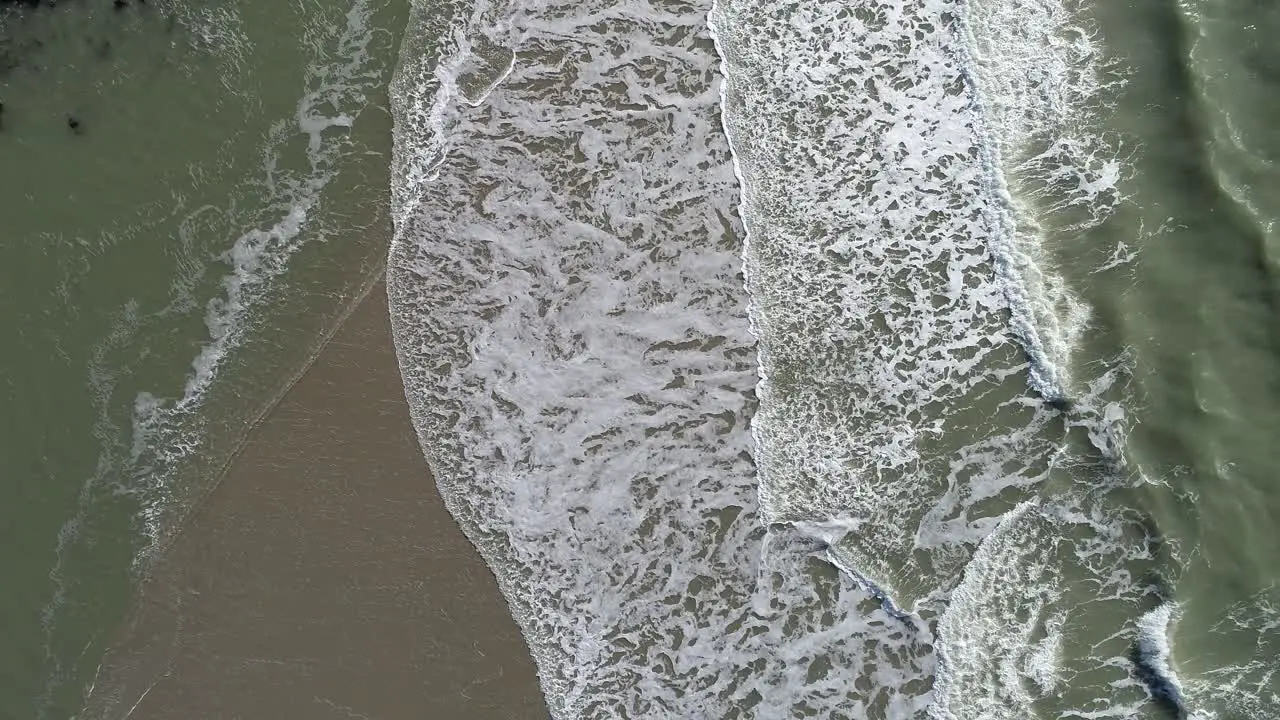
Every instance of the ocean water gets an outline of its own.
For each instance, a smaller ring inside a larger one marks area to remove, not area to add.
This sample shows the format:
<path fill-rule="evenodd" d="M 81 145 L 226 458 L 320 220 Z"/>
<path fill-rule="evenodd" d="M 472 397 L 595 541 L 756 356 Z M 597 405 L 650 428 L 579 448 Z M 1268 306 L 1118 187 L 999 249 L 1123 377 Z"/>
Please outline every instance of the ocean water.
<path fill-rule="evenodd" d="M 605 3 L 514 0 L 456 7 L 442 59 L 420 60 L 407 45 L 392 90 L 396 118 L 395 235 L 388 267 L 397 342 L 415 421 L 445 499 L 492 566 L 534 652 L 553 717 L 875 718 L 1180 717 L 1280 717 L 1276 655 L 1276 489 L 1267 448 L 1276 396 L 1273 320 L 1276 210 L 1266 189 L 1274 153 L 1265 127 L 1275 59 L 1263 39 L 1275 12 L 1239 2 L 1096 4 L 999 0 L 840 3 L 739 0 Z M 418 23 L 439 6 L 417 4 Z"/>
<path fill-rule="evenodd" d="M 275 3 L 88 2 L 0 4 L 0 197 L 0 311 L 7 340 L 0 351 L 0 436 L 0 562 L 5 578 L 1 595 L 0 718 L 72 718 L 128 608 L 132 587 L 188 509 L 207 490 L 251 423 L 299 372 L 341 316 L 376 278 L 385 260 L 390 121 L 385 94 L 407 8 L 379 1 Z M 280 44 L 277 32 L 288 32 L 297 42 Z"/>
<path fill-rule="evenodd" d="M 244 436 L 385 265 L 395 338 L 414 422 L 445 502 L 491 566 L 533 653 L 552 718 L 1280 718 L 1280 486 L 1272 470 L 1280 388 L 1275 110 L 1280 94 L 1279 10 L 1240 0 L 864 0 L 411 0 L 309 0 L 278 4 L 66 1 L 0 4 L 0 316 L 7 322 L 0 434 L 0 554 L 6 574 L 0 617 L 13 640 L 0 655 L 0 717 L 72 717 L 128 604 L 129 589 Z"/>

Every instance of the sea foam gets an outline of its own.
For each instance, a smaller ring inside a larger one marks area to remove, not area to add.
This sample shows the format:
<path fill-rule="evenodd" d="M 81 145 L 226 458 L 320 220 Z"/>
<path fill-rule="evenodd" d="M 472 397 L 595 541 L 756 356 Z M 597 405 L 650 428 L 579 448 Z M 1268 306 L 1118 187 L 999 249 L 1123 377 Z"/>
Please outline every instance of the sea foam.
<path fill-rule="evenodd" d="M 139 338 L 172 313 L 185 313 L 196 304 L 196 289 L 207 268 L 196 242 L 206 242 L 206 214 L 225 219 L 236 216 L 236 208 L 199 207 L 180 223 L 175 252 L 191 256 L 181 267 L 182 276 L 172 279 L 170 305 L 151 315 L 132 299 L 114 313 L 111 331 L 92 349 L 88 383 L 97 417 L 93 433 L 101 448 L 97 466 L 81 487 L 77 510 L 58 532 L 57 560 L 50 571 L 53 593 L 42 614 L 47 644 L 51 647 L 68 595 L 64 564 L 94 516 L 112 496 L 131 495 L 141 507 L 140 521 L 150 541 L 135 561 L 140 568 L 169 527 L 175 505 L 173 482 L 197 450 L 203 448 L 205 399 L 231 354 L 255 335 L 258 310 L 285 286 L 282 281 L 296 252 L 319 234 L 309 222 L 326 187 L 337 175 L 350 142 L 331 128 L 346 127 L 366 106 L 383 72 L 369 46 L 377 31 L 368 23 L 376 4 L 371 0 L 355 0 L 336 28 L 326 18 L 316 17 L 307 31 L 316 44 L 294 116 L 273 124 L 263 141 L 260 175 L 249 180 L 259 189 L 263 214 L 233 240 L 221 259 L 227 268 L 219 287 L 220 294 L 207 301 L 203 319 L 209 335 L 192 360 L 186 381 L 172 393 L 161 390 L 137 394 L 130 417 L 122 422 L 115 405 L 121 377 L 129 376 Z M 238 71 L 246 41 L 238 14 L 228 9 L 208 10 L 181 7 L 181 15 L 228 73 Z M 300 135 L 307 138 L 306 163 L 299 171 L 282 167 L 287 144 Z M 52 668 L 46 693 L 51 696 L 56 685 L 68 679 L 51 649 L 47 659 Z"/>
<path fill-rule="evenodd" d="M 1035 237 L 1016 228 L 1015 185 L 1004 167 L 1022 146 L 999 138 L 986 117 L 961 5 L 951 2 L 871 3 L 860 6 L 757 0 L 704 5 L 528 1 L 453 8 L 439 61 L 416 47 L 403 57 L 396 83 L 395 237 L 388 271 L 395 337 L 415 425 L 446 502 L 493 568 L 529 643 L 554 717 L 910 717 L 926 712 L 937 667 L 932 623 L 978 547 L 1016 501 L 1064 472 L 1060 411 L 1027 394 L 1028 379 L 1043 398 L 1059 401 L 1067 394 L 1072 303 L 1049 302 L 1056 324 L 1030 310 L 1044 284 L 1027 281 Z M 1047 693 L 1057 686 L 1061 614 L 1048 606 L 1019 667 Z M 1105 522 L 1085 513 L 1077 525 L 1097 529 L 1097 547 L 1112 547 Z M 1096 197 L 1112 176 L 1102 173 L 1088 181 Z M 1067 423 L 1079 435 L 1094 413 Z M 1081 407 L 1098 406 L 1085 382 Z"/>
<path fill-rule="evenodd" d="M 1186 717 L 1186 711 L 1182 684 L 1172 665 L 1172 650 L 1170 636 L 1177 612 L 1176 606 L 1168 601 L 1139 617 L 1137 624 L 1137 638 L 1135 644 L 1135 664 L 1140 678 L 1154 698 L 1162 705 L 1171 709 L 1177 717 Z"/>
<path fill-rule="evenodd" d="M 1057 407 L 1069 396 L 1069 352 L 1084 313 L 1043 261 L 1034 217 L 1048 217 L 1015 192 L 1038 176 L 1040 165 L 1028 158 L 1055 117 L 1084 138 L 1083 120 L 1060 107 L 1094 96 L 1083 88 L 1068 98 L 1054 83 L 1072 80 L 1057 69 L 1091 59 L 1030 52 L 1069 30 L 1062 18 L 1035 4 L 999 3 L 1002 13 L 1021 18 L 1021 34 L 994 22 L 992 7 L 965 21 L 970 5 L 950 2 L 872 3 L 858 7 L 764 1 L 719 3 L 711 18 L 727 77 L 723 112 L 743 190 L 741 210 L 747 232 L 745 264 L 755 334 L 760 338 L 761 408 L 754 422 L 764 510 L 773 522 L 855 519 L 866 527 L 834 552 L 907 610 L 957 577 L 970 548 L 995 522 L 981 502 L 1034 485 L 1045 477 L 1045 416 L 1024 400 L 1026 383 Z M 1064 162 L 1053 172 L 1091 178 L 1090 204 L 1118 174 L 1096 173 Z M 937 546 L 926 571 L 916 553 L 925 543 Z M 974 416 L 989 413 L 994 426 L 975 433 Z M 982 79 L 1000 74 L 1008 88 Z"/>
<path fill-rule="evenodd" d="M 781 717 L 804 712 L 826 717 L 912 714 L 924 708 L 932 662 L 925 637 L 823 561 L 819 543 L 787 527 L 768 528 L 759 515 L 749 424 L 757 379 L 756 344 L 748 328 L 741 272 L 736 184 L 720 119 L 718 61 L 706 33 L 706 5 L 587 2 L 530 2 L 499 6 L 481 3 L 453 26 L 449 49 L 437 64 L 406 56 L 397 79 L 397 228 L 388 272 L 396 341 L 416 426 L 445 500 L 491 564 L 535 657 L 554 717 Z M 850 672 L 869 679 L 871 685 L 850 685 Z"/>
<path fill-rule="evenodd" d="M 221 293 L 206 302 L 204 321 L 210 335 L 195 357 L 180 396 L 168 398 L 144 392 L 136 397 L 131 465 L 136 479 L 150 479 L 143 486 L 128 488 L 147 500 L 152 536 L 163 530 L 159 524 L 170 503 L 166 493 L 164 469 L 176 467 L 200 444 L 199 414 L 208 390 L 228 358 L 256 329 L 254 311 L 276 293 L 295 253 L 324 233 L 311 222 L 326 188 L 338 174 L 351 142 L 347 134 L 329 132 L 335 128 L 349 128 L 366 105 L 382 72 L 369 48 L 376 30 L 369 22 L 376 5 L 370 0 L 355 0 L 338 27 L 312 27 L 317 57 L 306 68 L 304 92 L 296 104 L 294 117 L 274 122 L 264 141 L 262 176 L 256 180 L 270 219 L 261 226 L 251 227 L 237 238 L 221 257 L 230 270 L 221 280 Z M 286 169 L 282 161 L 288 142 L 299 135 L 306 137 L 306 167 L 298 171 Z"/>

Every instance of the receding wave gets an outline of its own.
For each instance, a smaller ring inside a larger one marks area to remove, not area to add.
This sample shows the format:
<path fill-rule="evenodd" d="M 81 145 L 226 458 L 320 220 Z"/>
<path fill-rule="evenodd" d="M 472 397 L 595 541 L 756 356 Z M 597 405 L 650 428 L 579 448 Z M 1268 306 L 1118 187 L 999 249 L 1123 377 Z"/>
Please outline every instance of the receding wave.
<path fill-rule="evenodd" d="M 142 563 L 184 510 L 179 476 L 207 450 L 210 430 L 206 401 L 232 355 L 261 329 L 260 311 L 285 289 L 285 276 L 297 251 L 321 234 L 314 221 L 315 210 L 350 149 L 349 136 L 331 129 L 349 127 L 375 92 L 384 74 L 369 46 L 377 30 L 368 22 L 376 4 L 370 0 L 355 0 L 336 26 L 332 17 L 315 16 L 307 27 L 314 45 L 294 116 L 278 120 L 263 139 L 258 175 L 249 179 L 258 215 L 236 207 L 198 206 L 180 224 L 172 252 L 185 258 L 171 283 L 168 304 L 152 313 L 132 299 L 114 313 L 112 330 L 92 351 L 88 380 L 97 417 L 92 434 L 102 447 L 96 470 L 82 485 L 77 512 L 62 526 L 57 539 L 57 560 L 51 570 L 52 596 L 42 611 L 47 647 L 51 647 L 68 599 L 68 584 L 76 580 L 64 575 L 64 567 L 96 514 L 114 497 L 132 497 L 147 539 L 136 562 Z M 130 418 L 114 412 L 122 381 L 140 361 L 128 358 L 148 330 L 200 307 L 207 261 L 200 246 L 215 217 L 241 230 L 220 258 L 228 266 L 213 297 L 204 302 L 204 323 L 209 336 L 196 353 L 180 393 L 170 397 L 145 391 L 138 393 Z M 182 9 L 181 13 L 195 34 L 234 72 L 244 40 L 237 15 L 231 10 Z M 47 660 L 52 668 L 46 694 L 70 678 L 50 648 Z M 290 142 L 305 137 L 305 159 L 296 167 L 292 162 Z"/>
<path fill-rule="evenodd" d="M 317 42 L 318 59 L 306 69 L 305 88 L 297 103 L 295 116 L 275 122 L 266 138 L 260 190 L 271 213 L 266 221 L 238 236 L 221 257 L 230 270 L 221 281 L 221 294 L 207 301 L 204 321 L 210 336 L 195 358 L 180 396 L 166 399 L 143 391 L 136 400 L 131 464 L 136 478 L 151 478 L 152 487 L 134 487 L 129 490 L 151 496 L 148 511 L 157 523 L 168 505 L 164 492 L 165 473 L 156 470 L 178 466 L 200 440 L 200 433 L 192 430 L 207 391 L 230 355 L 255 330 L 254 310 L 278 290 L 277 281 L 289 269 L 291 257 L 316 235 L 306 231 L 325 188 L 339 174 L 340 162 L 349 148 L 348 135 L 325 132 L 334 128 L 349 128 L 368 102 L 379 75 L 368 47 L 376 31 L 368 22 L 373 9 L 371 0 L 355 0 L 340 26 L 329 28 L 320 23 L 312 32 L 333 45 Z M 300 134 L 306 137 L 306 163 L 299 172 L 281 168 L 287 141 Z M 188 293 L 174 304 L 193 302 Z"/>
<path fill-rule="evenodd" d="M 1123 200 L 1124 148 L 1096 128 L 1118 86 L 1079 7 L 1031 0 L 839 4 L 756 0 L 709 4 L 497 3 L 415 10 L 426 42 L 405 50 L 396 82 L 395 238 L 388 272 L 396 341 L 415 424 L 446 501 L 493 568 L 532 649 L 554 717 L 1028 717 L 1051 706 L 1097 717 L 1129 717 L 1151 701 L 1130 657 L 1157 578 L 1174 566 L 1148 519 L 1124 509 L 1139 474 L 1126 462 L 1126 357 L 1077 363 L 1078 342 L 1090 312 L 1054 268 L 1059 245 L 1103 222 Z M 1131 261 L 1134 252 L 1120 241 L 1103 253 L 1105 268 Z M 1111 620 L 1083 628 L 1071 621 L 1087 611 Z"/>
<path fill-rule="evenodd" d="M 1186 709 L 1182 684 L 1172 665 L 1172 650 L 1169 637 L 1177 608 L 1169 603 L 1164 603 L 1145 614 L 1138 621 L 1138 634 L 1133 654 L 1139 678 L 1146 686 L 1153 699 L 1171 716 L 1178 718 L 1186 718 Z"/>
<path fill-rule="evenodd" d="M 389 273 L 397 345 L 418 430 L 445 498 L 495 570 L 536 658 L 552 712 L 556 717 L 761 716 L 909 713 L 924 706 L 932 663 L 926 642 L 818 557 L 819 544 L 786 528 L 768 531 L 759 515 L 749 427 L 758 372 L 742 284 L 736 186 L 719 113 L 718 61 L 706 32 L 706 5 L 663 8 L 574 2 L 480 7 L 461 24 L 438 64 L 405 57 L 397 83 L 397 227 Z M 880 679 L 872 688 L 849 686 L 850 671 Z"/>
<path fill-rule="evenodd" d="M 1025 381 L 1055 406 L 1063 406 L 1070 347 L 1084 314 L 1040 257 L 1037 220 L 1046 216 L 1024 184 L 1048 195 L 1043 134 L 1059 147 L 1066 136 L 1045 126 L 1050 119 L 1080 135 L 1072 150 L 1099 168 L 1070 163 L 1071 153 L 1061 149 L 1053 174 L 1073 174 L 1080 197 L 1062 203 L 1091 203 L 1097 218 L 1106 214 L 1097 197 L 1115 193 L 1118 161 L 1085 158 L 1087 126 L 1066 107 L 1097 94 L 1085 50 L 1060 58 L 1048 41 L 1074 30 L 1054 6 L 1011 2 L 966 5 L 873 3 L 854 13 L 838 6 L 725 2 L 713 17 L 727 67 L 726 124 L 740 168 L 747 235 L 746 266 L 761 349 L 761 410 L 755 422 L 765 506 L 774 520 L 840 520 L 865 527 L 837 550 L 906 608 L 946 586 L 993 521 L 979 503 L 1038 483 L 1055 444 L 1041 431 L 1048 419 L 1023 400 Z M 976 416 L 995 415 L 995 428 L 985 433 L 968 432 Z M 935 555 L 922 562 L 919 549 Z"/>

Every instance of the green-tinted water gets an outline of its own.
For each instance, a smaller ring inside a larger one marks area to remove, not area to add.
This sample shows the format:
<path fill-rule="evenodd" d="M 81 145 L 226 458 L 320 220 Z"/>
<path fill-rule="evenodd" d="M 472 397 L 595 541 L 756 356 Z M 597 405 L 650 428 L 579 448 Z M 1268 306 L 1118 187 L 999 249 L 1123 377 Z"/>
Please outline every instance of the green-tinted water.
<path fill-rule="evenodd" d="M 0 564 L 5 574 L 0 616 L 7 643 L 0 660 L 0 718 L 66 717 L 72 714 L 126 604 L 135 554 L 164 532 L 219 468 L 251 420 L 268 405 L 381 266 L 387 232 L 387 177 L 390 126 L 385 93 L 407 7 L 391 2 L 208 3 L 197 5 L 153 1 L 114 8 L 111 2 L 63 2 L 54 7 L 0 7 L 0 102 L 4 102 L 0 149 L 0 323 L 7 337 L 0 359 L 4 400 L 0 408 L 0 484 Z"/>
<path fill-rule="evenodd" d="M 1013 191 L 1035 204 L 1045 254 L 1042 260 L 1088 311 L 1072 351 L 1073 395 L 1086 405 L 1066 417 L 1067 426 L 1097 412 L 1063 436 L 1071 453 L 1097 462 L 1064 465 L 1080 504 L 1057 519 L 1060 527 L 1088 527 L 1062 565 L 1069 582 L 1049 605 L 1064 609 L 1056 689 L 1034 705 L 1043 718 L 1082 708 L 1128 717 L 1258 718 L 1280 716 L 1280 488 L 1273 438 L 1280 434 L 1280 239 L 1277 235 L 1280 137 L 1270 128 L 1280 90 L 1280 54 L 1266 38 L 1280 28 L 1280 10 L 1273 5 L 1231 0 L 1142 0 L 1130 3 L 1067 4 L 1100 50 L 1095 66 L 1105 82 L 1083 132 L 1092 136 L 1093 161 L 1120 160 L 1115 193 L 1067 203 L 1083 194 L 1073 174 L 1064 185 L 1038 177 Z M 1114 706 L 1097 700 L 1108 685 Z M 1176 698 L 1159 698 L 1172 681 Z M 1134 702 L 1152 691 L 1157 702 Z M 1115 684 L 1128 673 L 1135 686 Z"/>
<path fill-rule="evenodd" d="M 1162 228 L 1143 242 L 1132 286 L 1101 300 L 1112 307 L 1114 330 L 1133 354 L 1139 405 L 1130 438 L 1131 455 L 1149 482 L 1138 501 L 1153 517 L 1177 561 L 1173 644 L 1192 710 L 1235 718 L 1275 716 L 1280 710 L 1280 480 L 1276 470 L 1275 438 L 1280 434 L 1280 236 L 1280 196 L 1276 195 L 1280 141 L 1271 121 L 1280 107 L 1280 55 L 1271 39 L 1280 28 L 1280 6 L 1234 0 L 1190 0 L 1100 8 L 1110 45 L 1129 56 L 1134 75 L 1116 120 L 1142 144 L 1134 163 L 1127 227 Z M 1122 32 L 1122 28 L 1144 28 L 1144 33 Z"/>
<path fill-rule="evenodd" d="M 909 197 L 874 206 L 880 223 L 808 216 L 801 183 L 775 182 L 769 221 L 803 218 L 805 247 L 792 254 L 757 246 L 756 283 L 794 289 L 763 303 L 782 331 L 834 350 L 776 342 L 773 421 L 788 420 L 805 432 L 787 450 L 806 484 L 769 488 L 764 508 L 780 520 L 854 520 L 831 554 L 914 604 L 942 645 L 960 638 L 942 665 L 972 683 L 952 693 L 956 717 L 1058 716 L 1280 718 L 1280 482 L 1272 439 L 1280 434 L 1280 6 L 1242 0 L 1134 0 L 1129 3 L 971 0 L 963 6 L 977 56 L 994 71 L 968 76 L 931 98 L 956 103 L 970 82 L 985 101 L 1010 196 L 1011 216 L 1027 246 L 1025 320 L 1039 328 L 1043 357 L 1030 362 L 1062 387 L 1029 393 L 1019 348 L 1034 357 L 1038 343 L 1004 342 L 1010 319 L 980 301 L 937 324 L 919 308 L 951 312 L 994 275 L 987 265 L 960 266 L 953 284 L 926 297 L 917 274 L 937 273 L 927 240 L 972 200 L 952 173 L 966 153 L 948 155 L 930 174 L 945 201 L 901 221 Z M 384 98 L 408 8 L 392 0 L 0 3 L 0 718 L 67 717 L 76 709 L 129 598 L 136 556 L 178 518 L 382 264 L 388 209 L 391 122 Z M 481 2 L 481 21 L 498 27 L 459 71 L 457 106 L 482 109 L 509 63 L 582 63 L 582 78 L 524 77 L 519 102 L 503 106 L 494 144 L 536 135 L 564 108 L 536 93 L 581 91 L 598 80 L 608 92 L 634 91 L 620 118 L 681 70 L 632 77 L 626 53 L 573 50 L 567 36 L 610 34 L 609 24 L 550 11 L 517 21 Z M 862 8 L 818 13 L 834 3 L 727 2 L 725 37 L 755 47 L 757 27 L 728 27 L 734 17 L 753 17 L 784 41 L 809 42 L 794 14 L 819 29 L 856 17 L 865 33 L 911 30 L 877 48 L 865 68 L 897 67 L 879 85 L 834 82 L 854 55 L 808 45 L 796 72 L 832 84 L 863 116 L 827 97 L 803 98 L 781 82 L 735 110 L 750 116 L 813 101 L 820 111 L 760 128 L 786 137 L 774 146 L 795 149 L 810 129 L 795 119 L 883 122 L 874 117 L 914 66 L 891 55 L 940 30 Z M 787 265 L 854 266 L 872 233 L 849 232 L 829 252 L 803 254 L 848 228 L 885 228 L 887 250 L 869 264 L 900 277 L 850 338 L 885 338 L 873 351 L 830 329 L 856 312 L 864 290 Z M 624 158 L 628 132 L 604 103 L 577 131 L 554 128 L 574 150 L 563 162 Z M 672 16 L 628 7 L 611 42 L 678 44 L 706 8 L 680 5 Z M 862 182 L 865 196 L 898 171 L 881 146 L 831 184 L 829 196 Z M 965 366 L 928 388 L 925 357 L 970 332 L 980 341 L 943 349 Z M 400 88 L 426 108 L 434 91 L 421 56 Z M 763 184 L 803 152 L 745 158 Z M 821 454 L 802 442 L 823 422 L 839 431 Z M 902 153 L 921 135 L 946 133 L 945 124 L 905 125 Z M 731 57 L 762 86 L 787 74 Z M 499 172 L 484 144 L 465 147 L 467 162 Z M 509 213 L 515 237 L 547 202 Z M 810 289 L 835 308 L 829 318 L 802 304 Z M 902 696 L 931 692 L 928 681 L 902 676 Z M 709 42 L 690 43 L 695 66 L 712 63 Z M 427 57 L 445 27 L 414 37 Z M 891 635 L 905 658 L 928 643 Z M 530 34 L 551 50 L 519 48 L 509 37 Z M 699 173 L 725 160 L 719 135 Z M 823 381 L 810 413 L 796 400 Z M 549 198 L 564 188 L 520 178 Z M 555 152 L 538 159 L 568 177 Z M 426 126 L 401 137 L 428 143 Z M 922 327 L 919 344 L 893 344 Z"/>

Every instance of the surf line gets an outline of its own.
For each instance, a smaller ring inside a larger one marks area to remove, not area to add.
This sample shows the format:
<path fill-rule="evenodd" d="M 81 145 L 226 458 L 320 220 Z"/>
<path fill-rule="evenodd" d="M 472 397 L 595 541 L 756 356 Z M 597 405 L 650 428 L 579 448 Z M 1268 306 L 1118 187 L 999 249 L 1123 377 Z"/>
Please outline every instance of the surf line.
<path fill-rule="evenodd" d="M 861 572 L 841 559 L 835 552 L 835 547 L 860 524 L 856 521 L 843 518 L 819 522 L 803 521 L 794 521 L 783 523 L 774 523 L 775 526 L 788 526 L 804 536 L 819 542 L 826 561 L 850 578 L 853 582 L 879 602 L 883 610 L 896 619 L 904 622 L 919 630 L 923 628 L 923 624 L 917 612 L 907 610 L 897 603 L 888 591 Z"/>
<path fill-rule="evenodd" d="M 988 126 L 988 111 L 984 103 L 979 78 L 979 63 L 974 49 L 976 42 L 968 21 L 967 0 L 956 0 L 956 47 L 958 71 L 968 88 L 978 152 L 989 196 L 983 204 L 982 212 L 991 230 L 989 245 L 997 284 L 1009 310 L 1010 331 L 1026 356 L 1029 366 L 1029 386 L 1051 407 L 1060 411 L 1069 411 L 1073 404 L 1067 393 L 1062 372 L 1055 365 L 1046 350 L 1036 323 L 1025 281 L 1018 269 L 1019 260 L 1032 263 L 1017 247 L 1017 223 L 1013 210 L 1014 200 L 1003 171 L 1003 162 L 998 142 Z"/>
<path fill-rule="evenodd" d="M 825 560 L 875 599 L 886 613 L 917 631 L 926 631 L 926 625 L 917 613 L 903 608 L 886 589 L 839 557 L 835 551 L 836 545 L 861 524 L 855 519 L 837 518 L 823 521 L 794 521 L 774 520 L 767 522 L 767 530 L 771 536 L 785 528 L 818 543 Z M 721 0 L 713 0 L 707 18 L 707 27 L 719 59 L 720 82 L 718 87 L 721 127 L 728 143 L 732 167 L 739 190 L 738 214 L 743 224 L 741 255 L 743 259 L 743 290 L 748 299 L 753 297 L 751 290 L 750 251 L 752 240 L 752 211 L 749 190 L 728 115 L 728 100 L 730 71 L 727 54 L 717 23 Z M 759 376 L 757 395 L 762 405 L 770 401 L 771 387 L 767 373 L 768 361 L 764 345 L 759 342 L 761 336 L 757 307 L 748 302 L 748 321 L 750 333 L 757 339 L 756 365 Z M 765 463 L 759 462 L 764 446 L 752 422 L 753 442 L 757 459 L 757 498 L 759 507 L 767 513 L 769 502 L 766 496 L 768 483 L 763 481 Z"/>
<path fill-rule="evenodd" d="M 1173 668 L 1172 661 L 1172 651 L 1169 635 L 1177 617 L 1177 606 L 1168 600 L 1138 619 L 1138 634 L 1130 655 L 1137 679 L 1144 685 L 1151 699 L 1167 716 L 1176 720 L 1184 720 L 1189 717 L 1180 680 Z"/>

